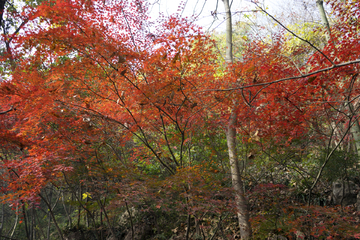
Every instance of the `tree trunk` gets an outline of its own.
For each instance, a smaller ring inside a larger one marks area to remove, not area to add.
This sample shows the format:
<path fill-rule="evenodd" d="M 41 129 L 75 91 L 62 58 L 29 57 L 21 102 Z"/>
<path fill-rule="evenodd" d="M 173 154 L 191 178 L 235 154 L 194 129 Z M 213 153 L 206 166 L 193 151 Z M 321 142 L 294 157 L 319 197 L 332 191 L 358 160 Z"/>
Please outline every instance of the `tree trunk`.
<path fill-rule="evenodd" d="M 224 6 L 226 14 L 226 54 L 225 59 L 227 63 L 232 63 L 233 61 L 232 46 L 232 19 L 231 12 L 229 4 L 229 0 L 224 0 Z"/>
<path fill-rule="evenodd" d="M 236 148 L 236 135 L 237 115 L 236 110 L 237 102 L 235 101 L 229 120 L 226 133 L 230 164 L 231 174 L 233 187 L 235 191 L 235 199 L 237 207 L 237 212 L 240 229 L 241 239 L 250 239 L 252 234 L 251 226 L 249 220 L 249 211 L 247 205 L 247 200 L 246 200 L 242 181 L 240 172 L 240 168 Z M 232 28 L 231 13 L 229 4 L 229 0 L 223 0 L 226 14 L 226 62 L 231 64 L 233 62 L 232 47 Z"/>
<path fill-rule="evenodd" d="M 357 119 L 356 118 L 356 112 L 354 111 L 354 107 L 352 103 L 353 102 L 347 102 L 348 107 L 350 111 L 352 117 L 354 118 L 355 124 L 352 125 L 350 129 L 350 131 L 353 137 L 356 150 L 358 157 L 360 157 L 360 125 Z"/>
<path fill-rule="evenodd" d="M 239 162 L 237 158 L 236 143 L 236 131 L 237 115 L 234 110 L 231 114 L 228 125 L 226 134 L 229 156 L 231 173 L 232 183 L 233 187 L 235 191 L 235 199 L 237 207 L 237 212 L 240 230 L 241 235 L 241 239 L 249 239 L 252 234 L 251 226 L 249 220 L 249 212 L 246 199 L 242 181 L 241 176 Z"/>
<path fill-rule="evenodd" d="M 317 0 L 316 2 L 318 7 L 321 18 L 322 21 L 325 26 L 328 33 L 327 38 L 327 40 L 329 40 L 331 36 L 331 32 L 329 23 L 327 18 L 326 13 L 323 6 L 323 1 L 321 0 Z"/>

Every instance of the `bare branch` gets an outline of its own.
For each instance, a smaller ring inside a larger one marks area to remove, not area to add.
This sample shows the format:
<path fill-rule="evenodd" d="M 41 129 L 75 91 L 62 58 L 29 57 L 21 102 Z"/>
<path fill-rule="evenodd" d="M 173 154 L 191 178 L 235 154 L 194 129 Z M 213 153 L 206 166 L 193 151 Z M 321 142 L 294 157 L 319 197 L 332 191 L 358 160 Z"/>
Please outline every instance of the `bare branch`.
<path fill-rule="evenodd" d="M 332 70 L 338 68 L 354 64 L 360 63 L 360 59 L 357 59 L 357 60 L 345 62 L 346 63 L 336 64 L 330 67 L 320 69 L 316 71 L 305 74 L 287 78 L 284 78 L 269 82 L 255 84 L 243 86 L 235 87 L 236 88 L 218 89 L 208 89 L 200 91 L 198 92 L 218 91 L 222 92 L 227 91 L 232 91 L 242 89 L 250 88 L 259 86 L 263 86 L 267 85 L 269 86 L 273 84 L 285 81 L 301 79 L 307 77 L 320 73 Z"/>
<path fill-rule="evenodd" d="M 318 52 L 322 55 L 334 66 L 336 65 L 330 58 L 314 45 L 310 42 L 307 40 L 302 38 L 296 34 L 288 28 L 285 26 L 278 20 L 261 7 L 256 3 L 255 4 L 255 5 L 276 22 L 287 31 L 297 38 L 304 42 L 306 42 L 308 44 Z"/>
<path fill-rule="evenodd" d="M 15 110 L 13 106 L 11 106 L 10 109 L 2 112 L 0 112 L 0 115 L 5 114 L 13 110 Z"/>

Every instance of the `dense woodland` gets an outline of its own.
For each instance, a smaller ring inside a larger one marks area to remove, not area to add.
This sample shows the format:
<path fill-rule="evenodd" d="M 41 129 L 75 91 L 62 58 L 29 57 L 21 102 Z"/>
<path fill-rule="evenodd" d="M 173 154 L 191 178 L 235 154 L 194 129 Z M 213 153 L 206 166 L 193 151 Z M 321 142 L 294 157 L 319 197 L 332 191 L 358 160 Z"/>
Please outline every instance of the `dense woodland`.
<path fill-rule="evenodd" d="M 226 31 L 207 32 L 195 24 L 193 17 L 184 18 L 179 14 L 152 20 L 148 16 L 150 3 L 145 0 L 27 0 L 21 1 L 1 0 L 0 89 L 0 154 L 1 176 L 0 239 L 136 240 L 147 239 L 360 239 L 360 165 L 360 100 L 360 58 L 360 1 L 354 0 L 302 1 L 308 12 L 273 16 L 261 1 L 248 1 L 249 9 L 244 10 L 238 22 L 234 17 L 229 0 L 218 1 L 225 9 L 223 15 L 212 11 L 213 17 L 224 17 Z"/>

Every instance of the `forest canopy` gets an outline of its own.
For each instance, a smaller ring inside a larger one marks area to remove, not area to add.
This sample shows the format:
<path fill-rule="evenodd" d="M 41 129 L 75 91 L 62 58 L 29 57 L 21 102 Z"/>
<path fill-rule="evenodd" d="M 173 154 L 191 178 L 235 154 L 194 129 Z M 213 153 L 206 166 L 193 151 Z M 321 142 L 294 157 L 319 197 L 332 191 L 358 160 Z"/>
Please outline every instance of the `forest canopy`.
<path fill-rule="evenodd" d="M 79 0 L 23 1 L 1 0 L 0 4 L 1 22 L 0 67 L 0 176 L 1 189 L 0 239 L 295 239 L 359 239 L 360 181 L 359 166 L 360 144 L 359 103 L 360 1 L 350 0 L 304 1 L 305 9 L 314 14 L 295 14 L 286 19 L 272 15 L 260 1 L 248 1 L 252 9 L 241 12 L 244 21 L 232 21 L 231 1 L 223 0 L 226 28 L 224 32 L 207 32 L 195 24 L 194 19 L 177 14 L 153 20 L 149 18 L 150 1 L 142 0 L 117 1 L 107 0 Z"/>

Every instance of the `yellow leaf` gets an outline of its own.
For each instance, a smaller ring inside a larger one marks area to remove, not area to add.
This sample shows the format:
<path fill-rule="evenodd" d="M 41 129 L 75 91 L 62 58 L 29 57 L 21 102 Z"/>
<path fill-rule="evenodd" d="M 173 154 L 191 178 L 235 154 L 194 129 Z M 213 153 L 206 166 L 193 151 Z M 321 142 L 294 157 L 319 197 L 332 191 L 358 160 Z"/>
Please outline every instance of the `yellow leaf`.
<path fill-rule="evenodd" d="M 83 193 L 82 196 L 83 200 L 84 200 L 89 197 L 90 198 L 92 198 L 90 193 L 86 192 L 87 193 Z"/>

